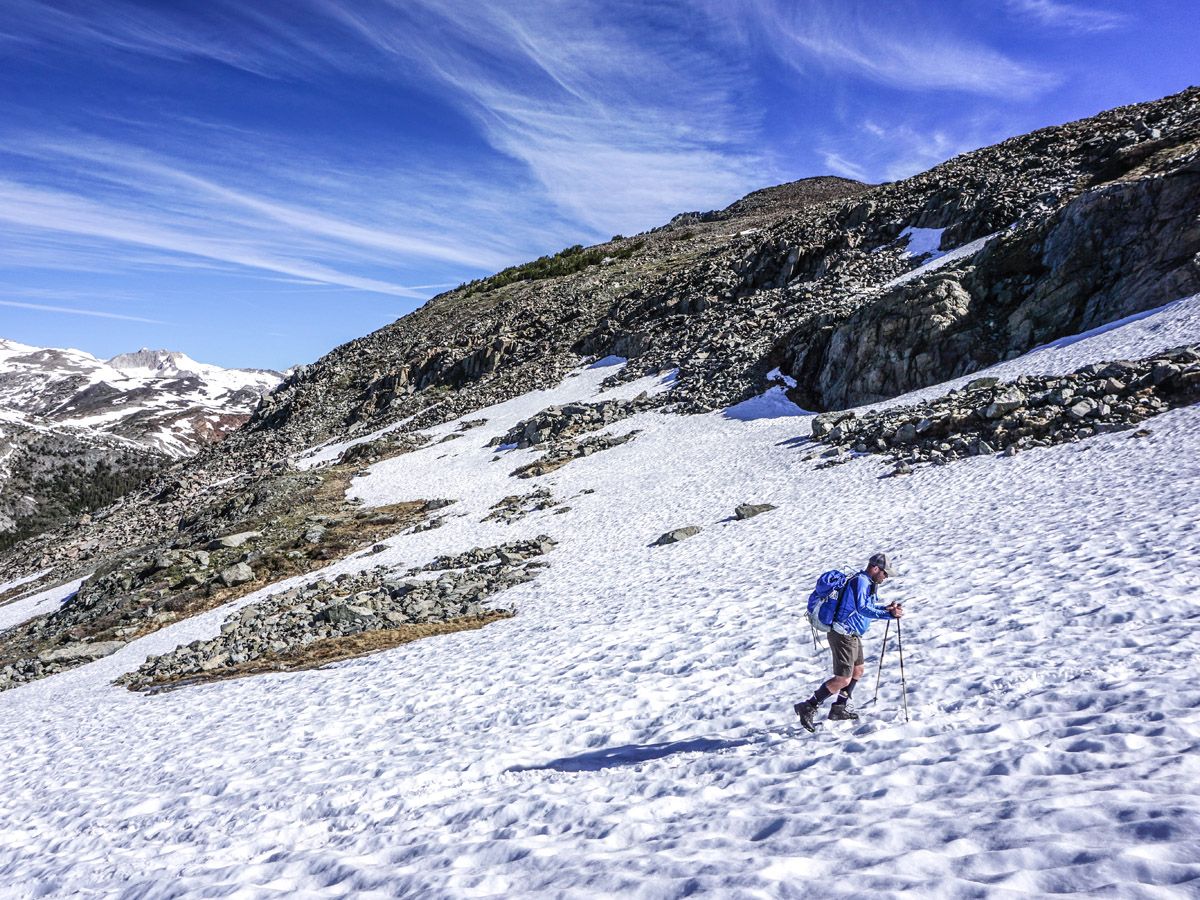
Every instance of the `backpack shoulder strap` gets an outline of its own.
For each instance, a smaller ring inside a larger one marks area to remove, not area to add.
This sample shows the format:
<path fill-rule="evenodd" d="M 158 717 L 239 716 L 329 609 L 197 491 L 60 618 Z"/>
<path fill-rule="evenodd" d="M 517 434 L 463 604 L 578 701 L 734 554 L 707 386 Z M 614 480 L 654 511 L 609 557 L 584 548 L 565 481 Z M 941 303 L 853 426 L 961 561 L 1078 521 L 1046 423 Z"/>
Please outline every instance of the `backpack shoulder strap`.
<path fill-rule="evenodd" d="M 856 572 L 847 578 L 838 594 L 838 599 L 831 622 L 838 622 L 845 594 L 850 587 L 851 583 L 860 573 Z"/>

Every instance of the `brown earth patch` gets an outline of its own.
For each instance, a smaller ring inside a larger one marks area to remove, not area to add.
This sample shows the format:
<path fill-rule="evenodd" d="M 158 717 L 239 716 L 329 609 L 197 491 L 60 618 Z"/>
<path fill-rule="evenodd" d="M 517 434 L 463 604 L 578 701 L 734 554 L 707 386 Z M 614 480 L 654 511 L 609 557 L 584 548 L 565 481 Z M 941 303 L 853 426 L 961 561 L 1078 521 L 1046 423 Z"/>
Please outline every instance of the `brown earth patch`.
<path fill-rule="evenodd" d="M 201 614 L 287 578 L 314 571 L 416 525 L 447 502 L 418 500 L 364 509 L 345 498 L 358 467 L 342 465 L 307 474 L 290 473 L 259 486 L 263 499 L 249 515 L 228 514 L 225 508 L 196 511 L 209 525 L 184 534 L 196 535 L 186 544 L 177 542 L 170 552 L 193 553 L 205 549 L 207 532 L 258 531 L 260 536 L 237 548 L 212 550 L 204 567 L 180 561 L 162 568 L 151 562 L 157 553 L 141 551 L 101 564 L 76 595 L 55 612 L 35 617 L 0 634 L 0 691 L 83 664 L 88 658 L 48 661 L 42 655 L 65 646 L 83 643 L 129 642 L 183 619 Z M 237 584 L 225 584 L 218 573 L 241 562 L 251 566 L 253 579 Z M 318 541 L 306 537 L 317 524 L 322 532 Z M 21 585 L 19 596 L 27 596 L 32 585 Z"/>
<path fill-rule="evenodd" d="M 467 616 L 443 622 L 407 625 L 346 636 L 318 640 L 306 646 L 282 655 L 271 654 L 248 661 L 238 666 L 201 674 L 191 674 L 128 687 L 131 690 L 152 694 L 198 685 L 268 673 L 317 669 L 334 663 L 365 656 L 425 638 L 481 628 L 493 622 L 512 617 L 516 614 L 509 610 L 495 610 L 479 616 Z"/>

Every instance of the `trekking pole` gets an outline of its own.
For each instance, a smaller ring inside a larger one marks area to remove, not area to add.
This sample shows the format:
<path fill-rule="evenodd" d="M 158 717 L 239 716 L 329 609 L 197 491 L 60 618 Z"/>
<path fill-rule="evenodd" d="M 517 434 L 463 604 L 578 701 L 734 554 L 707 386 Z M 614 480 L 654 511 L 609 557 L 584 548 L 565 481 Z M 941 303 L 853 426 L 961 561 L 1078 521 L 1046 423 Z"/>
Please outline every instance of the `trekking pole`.
<path fill-rule="evenodd" d="M 882 665 L 890 629 L 891 618 L 885 624 L 885 633 L 880 654 L 877 675 L 877 682 L 875 690 L 875 694 L 871 702 L 873 703 L 877 701 L 881 680 Z"/>
<path fill-rule="evenodd" d="M 909 722 L 909 715 L 907 706 L 906 685 L 904 670 L 904 661 L 902 645 L 901 626 L 900 618 L 897 618 L 897 631 L 901 676 L 903 705 L 906 723 Z"/>
<path fill-rule="evenodd" d="M 816 630 L 814 624 L 813 626 L 810 619 L 810 629 L 812 634 L 814 650 L 814 654 L 819 652 Z"/>

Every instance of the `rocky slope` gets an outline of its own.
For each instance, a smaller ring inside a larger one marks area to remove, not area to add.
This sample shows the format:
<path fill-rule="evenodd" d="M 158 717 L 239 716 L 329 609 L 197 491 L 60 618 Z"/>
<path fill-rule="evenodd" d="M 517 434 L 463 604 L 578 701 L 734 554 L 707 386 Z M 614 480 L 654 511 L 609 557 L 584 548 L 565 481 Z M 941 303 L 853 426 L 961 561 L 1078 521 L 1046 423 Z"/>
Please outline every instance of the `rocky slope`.
<path fill-rule="evenodd" d="M 6 547 L 63 521 L 104 506 L 141 484 L 145 479 L 170 463 L 170 457 L 125 440 L 82 428 L 58 426 L 35 417 L 22 416 L 0 408 L 0 547 Z"/>
<path fill-rule="evenodd" d="M 876 187 L 820 178 L 758 193 L 716 214 L 686 214 L 678 224 L 603 246 L 612 258 L 563 278 L 518 282 L 485 292 L 450 291 L 396 323 L 342 347 L 290 377 L 258 410 L 243 439 L 260 445 L 264 439 L 283 452 L 339 434 L 362 432 L 415 413 L 427 422 L 555 381 L 581 355 L 633 357 L 627 375 L 678 367 L 682 405 L 690 410 L 722 407 L 763 389 L 767 372 L 778 367 L 798 381 L 797 401 L 819 411 L 868 402 L 980 368 L 1050 340 L 1184 296 L 1200 288 L 1200 231 L 1196 223 L 1200 178 L 1200 89 L 1177 95 L 1041 131 L 961 156 L 911 179 Z M 969 248 L 942 258 L 942 266 L 912 275 L 928 257 L 909 252 L 910 241 L 933 234 L 940 249 Z"/>
<path fill-rule="evenodd" d="M 873 187 L 839 179 L 811 179 L 760 191 L 719 212 L 683 214 L 665 227 L 590 249 L 574 248 L 443 294 L 410 315 L 296 370 L 259 404 L 249 422 L 229 439 L 158 475 L 144 489 L 86 524 L 40 536 L 2 560 L 0 578 L 46 569 L 45 581 L 102 567 L 132 573 L 128 587 L 112 588 L 119 626 L 83 608 L 96 589 L 83 589 L 58 620 L 71 623 L 70 642 L 111 638 L 117 627 L 143 634 L 166 601 L 183 611 L 207 607 L 190 595 L 222 576 L 214 572 L 164 583 L 139 575 L 164 547 L 193 554 L 227 533 L 289 510 L 319 508 L 313 497 L 374 459 L 410 451 L 428 439 L 421 429 L 559 381 L 585 359 L 614 355 L 632 360 L 613 380 L 675 370 L 670 394 L 623 403 L 546 409 L 499 440 L 546 449 L 544 457 L 511 473 L 529 479 L 637 436 L 584 434 L 650 407 L 687 414 L 727 406 L 776 386 L 803 408 L 826 411 L 866 404 L 972 372 L 1045 343 L 1200 292 L 1200 88 L 1176 95 L 1026 135 L 951 160 L 912 179 Z M 1079 385 L 1015 385 L 1025 400 L 993 421 L 985 409 L 1006 402 L 1002 396 L 950 398 L 936 417 L 983 416 L 964 433 L 920 430 L 929 411 L 856 429 L 846 449 L 892 449 L 909 424 L 916 433 L 906 465 L 994 445 L 999 424 L 1017 450 L 1058 434 L 1069 441 L 1141 420 L 1180 402 L 1192 402 L 1192 358 L 1170 358 L 1187 383 L 1162 393 L 1139 381 L 1158 363 L 1149 360 L 1117 389 L 1081 374 Z M 334 480 L 323 487 L 295 469 L 298 453 L 327 441 L 362 442 L 341 455 Z M 289 525 L 256 550 L 257 559 L 312 559 L 307 523 L 288 513 Z M 340 508 L 313 515 L 339 524 L 338 555 L 368 551 L 376 537 Z M 33 626 L 11 647 L 12 671 L 26 679 L 55 631 Z M 1078 405 L 1041 402 L 1059 388 L 1078 390 L 1109 411 L 1070 412 Z"/>

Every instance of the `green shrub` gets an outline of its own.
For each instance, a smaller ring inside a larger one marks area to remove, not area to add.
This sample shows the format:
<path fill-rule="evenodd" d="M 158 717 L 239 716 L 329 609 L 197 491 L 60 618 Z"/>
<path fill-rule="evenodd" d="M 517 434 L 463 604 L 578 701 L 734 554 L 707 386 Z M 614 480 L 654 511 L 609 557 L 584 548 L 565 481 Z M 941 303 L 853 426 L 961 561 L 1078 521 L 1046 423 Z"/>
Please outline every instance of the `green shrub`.
<path fill-rule="evenodd" d="M 459 285 L 464 292 L 464 296 L 487 292 L 516 282 L 540 280 L 568 275 L 599 263 L 606 257 L 617 259 L 627 259 L 643 246 L 643 241 L 638 241 L 618 250 L 605 250 L 595 247 L 585 249 L 582 245 L 577 244 L 566 248 L 551 256 L 543 256 L 531 262 L 505 269 L 495 275 Z"/>

